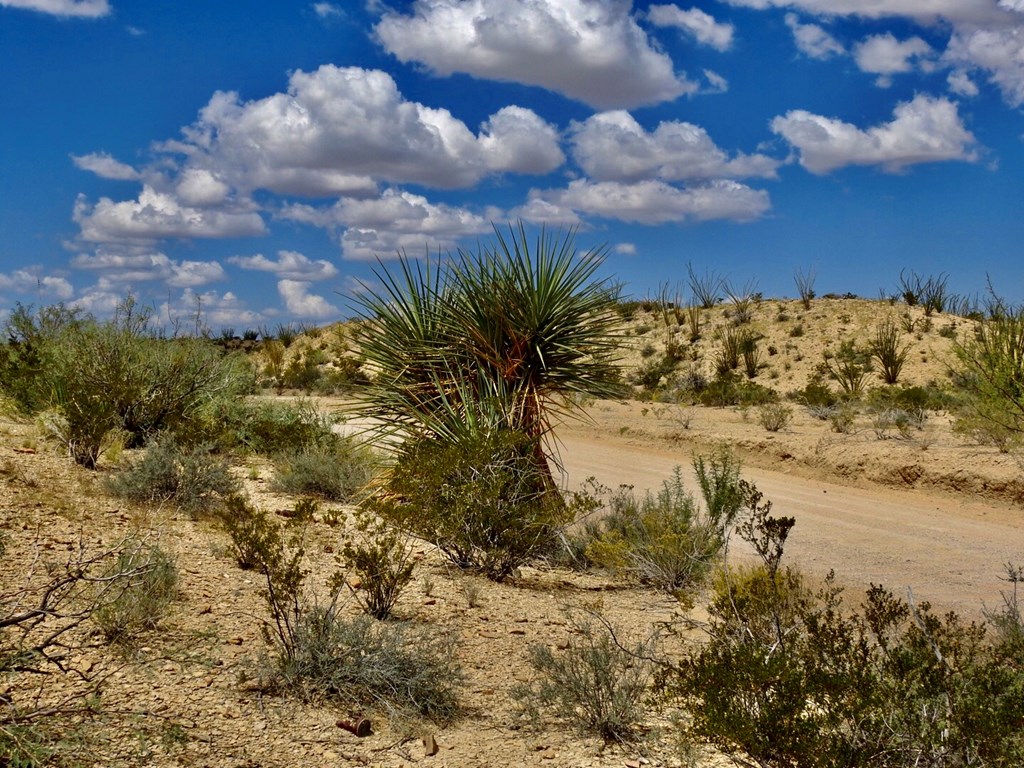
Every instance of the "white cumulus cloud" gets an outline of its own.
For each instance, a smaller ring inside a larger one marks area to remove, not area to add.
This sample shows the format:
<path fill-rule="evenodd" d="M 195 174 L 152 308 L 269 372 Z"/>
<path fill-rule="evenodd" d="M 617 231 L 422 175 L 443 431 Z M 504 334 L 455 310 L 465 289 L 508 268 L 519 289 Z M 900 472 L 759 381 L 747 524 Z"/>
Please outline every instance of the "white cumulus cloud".
<path fill-rule="evenodd" d="M 976 159 L 975 138 L 964 126 L 959 116 L 956 104 L 947 99 L 918 95 L 912 101 L 900 103 L 895 109 L 893 120 L 864 130 L 840 120 L 797 110 L 775 118 L 771 124 L 772 130 L 799 151 L 801 165 L 813 173 L 821 174 L 851 165 L 877 165 L 889 172 L 898 172 L 911 165 L 930 162 Z"/>
<path fill-rule="evenodd" d="M 484 79 L 517 82 L 542 87 L 598 108 L 633 107 L 667 101 L 697 91 L 697 86 L 675 71 L 671 59 L 655 47 L 630 13 L 631 3 L 620 0 L 416 0 L 409 15 L 388 11 L 376 26 L 376 34 L 385 48 L 403 62 L 420 62 L 436 75 L 447 76 L 457 72 Z"/>
<path fill-rule="evenodd" d="M 65 277 L 45 274 L 42 267 L 35 266 L 19 269 L 9 273 L 0 273 L 0 291 L 8 291 L 20 294 L 36 294 L 61 300 L 67 300 L 73 295 L 74 291 L 69 281 Z"/>
<path fill-rule="evenodd" d="M 673 3 L 665 5 L 651 5 L 648 11 L 648 19 L 655 25 L 665 27 L 675 27 L 691 35 L 699 42 L 721 51 L 726 51 L 733 45 L 734 25 L 719 22 L 711 15 L 697 8 L 683 10 Z"/>
<path fill-rule="evenodd" d="M 243 326 L 254 326 L 273 313 L 272 311 L 258 311 L 250 309 L 232 290 L 221 294 L 216 291 L 195 292 L 192 288 L 185 288 L 178 298 L 161 303 L 158 316 L 175 320 L 190 321 L 199 310 L 200 321 L 209 327 L 216 328 Z"/>
<path fill-rule="evenodd" d="M 259 254 L 250 257 L 234 256 L 228 258 L 228 262 L 244 269 L 255 270 L 270 272 L 283 279 L 308 282 L 333 278 L 338 274 L 337 267 L 325 260 L 313 260 L 301 253 L 287 250 L 280 250 L 276 261 Z"/>
<path fill-rule="evenodd" d="M 30 10 L 61 17 L 96 18 L 108 15 L 111 11 L 108 0 L 0 0 L 0 6 Z"/>
<path fill-rule="evenodd" d="M 317 294 L 310 293 L 310 283 L 302 281 L 284 279 L 278 281 L 278 292 L 285 303 L 286 311 L 295 316 L 316 319 L 336 318 L 341 314 L 339 309 L 330 303 L 323 297 Z"/>
<path fill-rule="evenodd" d="M 140 174 L 133 167 L 117 160 L 107 153 L 100 152 L 77 156 L 72 155 L 72 160 L 76 167 L 93 173 L 102 178 L 114 180 L 139 180 Z"/>
<path fill-rule="evenodd" d="M 172 195 L 158 191 L 145 184 L 137 200 L 117 202 L 103 196 L 92 206 L 81 194 L 75 204 L 73 219 L 80 227 L 80 237 L 88 242 L 147 241 L 168 238 L 220 238 L 262 235 L 266 229 L 260 216 L 253 212 L 194 208 L 184 205 Z"/>
<path fill-rule="evenodd" d="M 898 17 L 907 17 L 926 23 L 930 23 L 940 18 L 955 22 L 970 22 L 974 23 L 999 22 L 1005 18 L 1005 11 L 1000 10 L 993 0 L 723 0 L 732 5 L 758 9 L 779 8 L 794 8 L 813 15 L 828 16 L 857 16 L 870 19 Z"/>
<path fill-rule="evenodd" d="M 74 268 L 100 273 L 107 284 L 129 284 L 151 281 L 161 281 L 169 286 L 178 288 L 197 287 L 225 279 L 226 275 L 221 265 L 215 261 L 172 260 L 163 253 L 142 250 L 135 252 L 99 248 L 94 254 L 79 254 L 73 257 L 71 263 Z"/>
<path fill-rule="evenodd" d="M 877 81 L 878 85 L 885 87 L 891 85 L 891 75 L 910 72 L 914 69 L 915 63 L 921 65 L 935 53 L 930 45 L 919 37 L 912 37 L 906 40 L 899 40 L 889 32 L 869 37 L 856 45 L 853 52 L 854 60 L 861 71 L 880 75 Z"/>
<path fill-rule="evenodd" d="M 780 163 L 772 158 L 758 154 L 752 155 L 738 154 L 731 158 L 715 144 L 703 128 L 686 122 L 672 121 L 661 122 L 651 133 L 647 131 L 626 111 L 613 111 L 594 115 L 572 129 L 572 152 L 577 163 L 591 177 L 600 181 L 636 181 L 653 178 L 672 180 L 757 177 L 773 177 Z"/>
<path fill-rule="evenodd" d="M 404 100 L 393 78 L 383 71 L 325 65 L 313 72 L 293 72 L 287 92 L 243 103 L 235 93 L 217 92 L 200 114 L 198 121 L 184 131 L 185 140 L 165 144 L 166 149 L 187 154 L 190 167 L 209 168 L 218 178 L 243 191 L 258 189 L 307 196 L 374 196 L 378 181 L 420 184 L 441 189 L 472 186 L 490 173 L 546 173 L 563 163 L 557 131 L 530 110 L 510 105 L 488 118 L 477 135 L 447 110 Z"/>
<path fill-rule="evenodd" d="M 944 61 L 958 67 L 961 71 L 977 68 L 987 72 L 990 80 L 1000 89 L 1006 102 L 1015 107 L 1024 105 L 1024 22 L 1015 26 L 999 28 L 961 30 L 954 33 L 943 57 Z"/>
<path fill-rule="evenodd" d="M 845 54 L 846 50 L 840 42 L 821 26 L 813 23 L 801 23 L 796 14 L 786 13 L 785 22 L 792 32 L 796 46 L 801 53 L 813 59 L 827 59 L 831 57 Z"/>
<path fill-rule="evenodd" d="M 947 82 L 950 89 L 953 93 L 961 96 L 970 98 L 978 95 L 979 89 L 976 84 L 965 71 L 957 70 L 950 73 L 947 78 Z"/>
<path fill-rule="evenodd" d="M 674 222 L 728 219 L 743 221 L 757 219 L 771 207 L 767 193 L 730 180 L 719 180 L 683 189 L 658 181 L 649 180 L 631 183 L 574 180 L 564 190 L 546 190 L 534 194 L 553 203 L 579 212 L 617 220 L 653 225 Z"/>
<path fill-rule="evenodd" d="M 390 258 L 400 251 L 421 252 L 425 250 L 452 249 L 461 237 L 490 232 L 489 221 L 504 218 L 503 212 L 489 209 L 481 215 L 464 208 L 429 202 L 425 197 L 401 190 L 389 189 L 378 199 L 368 200 L 344 198 L 326 209 L 305 205 L 291 205 L 280 214 L 285 218 L 322 227 L 331 231 L 344 229 L 341 238 L 343 256 L 348 259 Z"/>

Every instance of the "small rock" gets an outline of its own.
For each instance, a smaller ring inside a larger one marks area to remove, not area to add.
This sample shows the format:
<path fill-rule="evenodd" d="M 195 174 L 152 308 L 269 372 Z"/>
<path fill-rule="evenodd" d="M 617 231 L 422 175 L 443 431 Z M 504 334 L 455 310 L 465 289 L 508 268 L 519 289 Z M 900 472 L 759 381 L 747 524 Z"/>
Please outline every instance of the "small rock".
<path fill-rule="evenodd" d="M 426 756 L 433 756 L 439 751 L 439 747 L 435 738 L 433 735 L 429 735 L 423 738 L 423 742 Z"/>

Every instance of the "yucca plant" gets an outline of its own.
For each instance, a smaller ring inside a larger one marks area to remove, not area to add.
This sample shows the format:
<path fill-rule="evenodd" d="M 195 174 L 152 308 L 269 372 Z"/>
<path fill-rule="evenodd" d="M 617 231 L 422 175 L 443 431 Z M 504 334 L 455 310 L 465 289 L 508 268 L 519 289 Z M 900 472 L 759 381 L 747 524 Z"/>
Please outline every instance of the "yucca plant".
<path fill-rule="evenodd" d="M 410 438 L 433 437 L 451 442 L 472 432 L 488 434 L 501 430 L 523 434 L 537 446 L 539 468 L 550 477 L 544 439 L 556 413 L 572 413 L 582 397 L 616 397 L 622 390 L 614 356 L 620 331 L 616 287 L 596 276 L 605 254 L 603 247 L 578 253 L 573 230 L 555 235 L 542 231 L 532 243 L 521 223 L 504 234 L 496 227 L 494 242 L 481 246 L 476 254 L 462 251 L 452 256 L 417 262 L 402 255 L 393 271 L 382 266 L 375 274 L 382 287 L 355 296 L 364 321 L 356 334 L 366 370 L 373 372 L 373 381 L 359 392 L 357 409 L 361 415 L 373 417 L 380 432 Z"/>

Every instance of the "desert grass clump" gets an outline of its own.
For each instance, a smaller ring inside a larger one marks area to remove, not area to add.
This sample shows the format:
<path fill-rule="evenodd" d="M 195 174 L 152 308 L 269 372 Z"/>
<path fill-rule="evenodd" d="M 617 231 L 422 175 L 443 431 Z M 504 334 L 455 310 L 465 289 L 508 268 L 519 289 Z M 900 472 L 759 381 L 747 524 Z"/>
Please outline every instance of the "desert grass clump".
<path fill-rule="evenodd" d="M 452 722 L 460 711 L 459 698 L 464 677 L 456 657 L 454 636 L 404 622 L 379 622 L 368 616 L 347 617 L 341 614 L 336 603 L 321 607 L 313 606 L 303 610 L 296 625 L 292 653 L 281 657 L 269 683 L 272 688 L 296 694 L 305 699 L 321 700 L 325 698 L 353 705 L 381 709 L 394 718 L 423 717 L 440 724 Z"/>
<path fill-rule="evenodd" d="M 108 590 L 91 615 L 106 640 L 123 645 L 132 642 L 140 632 L 157 628 L 177 596 L 178 572 L 174 560 L 159 545 L 148 545 L 139 541 L 128 541 L 111 567 L 101 580 L 104 587 L 110 582 L 117 582 L 116 590 Z"/>
<path fill-rule="evenodd" d="M 529 651 L 529 662 L 535 674 L 532 681 L 514 687 L 512 694 L 525 720 L 535 724 L 552 717 L 584 732 L 595 734 L 607 742 L 626 742 L 635 740 L 641 733 L 651 706 L 651 685 L 655 670 L 652 660 L 658 651 L 657 635 L 633 642 L 620 640 L 614 628 L 601 621 L 600 626 L 575 618 L 571 624 L 572 631 L 566 648 L 558 653 L 545 645 L 532 645 Z"/>
<path fill-rule="evenodd" d="M 172 433 L 157 437 L 150 443 L 141 459 L 111 476 L 107 483 L 108 490 L 115 495 L 132 501 L 155 504 L 169 503 L 195 517 L 216 509 L 224 497 L 235 492 L 238 486 L 237 480 L 231 475 L 226 461 L 212 455 L 208 447 L 199 445 L 188 447 L 181 445 Z"/>

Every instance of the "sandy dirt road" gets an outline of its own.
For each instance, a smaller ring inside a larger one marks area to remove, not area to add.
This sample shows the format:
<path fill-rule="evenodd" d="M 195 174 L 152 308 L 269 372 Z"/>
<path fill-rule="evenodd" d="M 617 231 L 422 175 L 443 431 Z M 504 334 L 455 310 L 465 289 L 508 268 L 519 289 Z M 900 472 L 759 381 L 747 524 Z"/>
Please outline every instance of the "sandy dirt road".
<path fill-rule="evenodd" d="M 978 615 L 983 603 L 993 608 L 1001 603 L 1000 592 L 1010 586 L 1000 580 L 1005 562 L 1024 563 L 1024 510 L 1012 506 L 914 491 L 851 487 L 748 464 L 743 473 L 772 501 L 774 514 L 795 516 L 797 523 L 787 544 L 787 558 L 809 573 L 823 575 L 833 568 L 840 582 L 852 588 L 847 599 L 857 600 L 855 589 L 879 582 L 904 597 L 909 587 L 917 600 L 927 600 L 940 610 L 954 609 L 967 615 Z M 591 476 L 610 488 L 629 483 L 639 491 L 656 488 L 680 465 L 688 472 L 693 449 L 683 445 L 673 449 L 653 441 L 645 446 L 591 426 L 565 425 L 558 430 L 562 458 L 570 487 Z"/>

